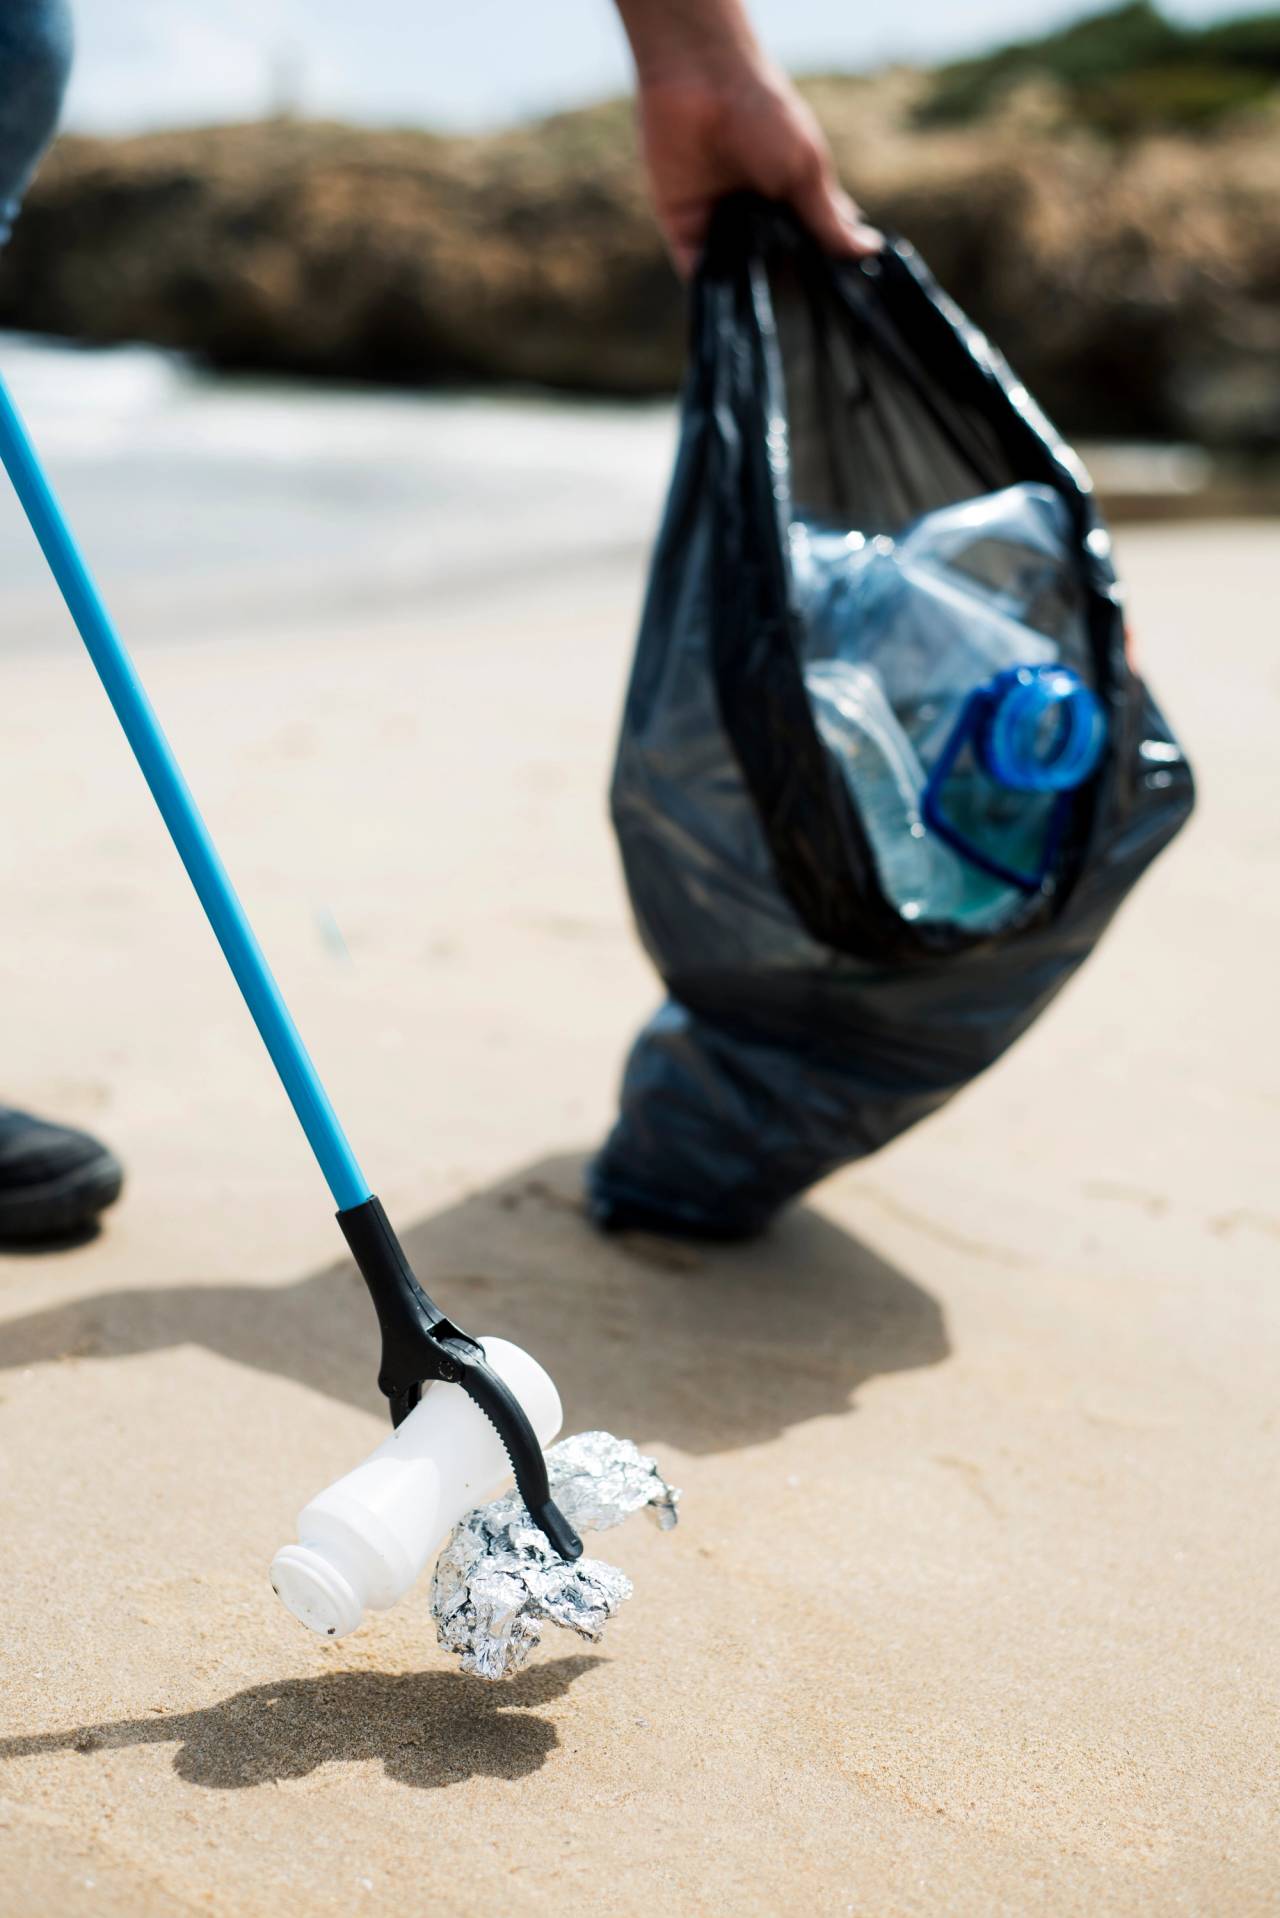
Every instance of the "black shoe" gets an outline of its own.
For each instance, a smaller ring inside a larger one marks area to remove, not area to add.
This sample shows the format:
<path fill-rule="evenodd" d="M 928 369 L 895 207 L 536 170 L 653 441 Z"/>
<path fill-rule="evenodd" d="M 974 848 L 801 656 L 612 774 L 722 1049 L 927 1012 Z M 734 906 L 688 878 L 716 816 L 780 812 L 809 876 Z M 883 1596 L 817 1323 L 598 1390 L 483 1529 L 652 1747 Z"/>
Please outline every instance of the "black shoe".
<path fill-rule="evenodd" d="M 0 1107 L 0 1242 L 30 1244 L 72 1237 L 86 1229 L 119 1197 L 123 1184 L 123 1168 L 110 1151 L 88 1134 L 40 1120 L 21 1111 Z"/>

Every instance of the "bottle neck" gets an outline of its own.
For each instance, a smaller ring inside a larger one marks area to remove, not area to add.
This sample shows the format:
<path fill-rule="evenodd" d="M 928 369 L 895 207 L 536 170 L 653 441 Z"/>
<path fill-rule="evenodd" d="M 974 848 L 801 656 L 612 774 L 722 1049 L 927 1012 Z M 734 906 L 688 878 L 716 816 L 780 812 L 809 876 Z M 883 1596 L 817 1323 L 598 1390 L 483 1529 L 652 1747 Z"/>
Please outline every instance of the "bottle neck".
<path fill-rule="evenodd" d="M 1065 793 L 1081 785 L 1096 769 L 1104 744 L 1105 726 L 1100 702 L 1076 672 L 1058 665 L 1025 665 L 1007 669 L 981 689 L 974 743 L 984 770 L 999 783 L 1014 790 L 1032 793 Z"/>

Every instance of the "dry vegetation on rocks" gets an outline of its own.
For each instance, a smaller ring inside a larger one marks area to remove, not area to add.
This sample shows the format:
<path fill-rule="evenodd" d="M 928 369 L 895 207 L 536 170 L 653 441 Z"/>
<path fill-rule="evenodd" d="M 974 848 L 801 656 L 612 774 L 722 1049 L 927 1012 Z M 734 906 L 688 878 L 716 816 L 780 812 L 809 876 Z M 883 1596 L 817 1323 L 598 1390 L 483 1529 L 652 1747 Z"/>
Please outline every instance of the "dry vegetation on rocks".
<path fill-rule="evenodd" d="M 220 366 L 399 382 L 532 381 L 583 392 L 646 395 L 673 386 L 683 352 L 683 306 L 645 204 L 627 105 L 614 103 L 487 138 L 457 138 L 284 121 L 111 140 L 63 139 L 42 169 L 0 275 L 0 323 L 95 341 L 141 339 L 186 348 Z M 1273 92 L 1192 132 L 1154 123 L 1120 142 L 1085 121 L 1060 79 L 1016 73 L 970 122 L 936 124 L 928 76 L 904 72 L 806 83 L 845 176 L 877 220 L 906 233 L 1071 432 L 1189 437 L 1216 445 L 1273 449 L 1280 444 L 1280 117 Z"/>

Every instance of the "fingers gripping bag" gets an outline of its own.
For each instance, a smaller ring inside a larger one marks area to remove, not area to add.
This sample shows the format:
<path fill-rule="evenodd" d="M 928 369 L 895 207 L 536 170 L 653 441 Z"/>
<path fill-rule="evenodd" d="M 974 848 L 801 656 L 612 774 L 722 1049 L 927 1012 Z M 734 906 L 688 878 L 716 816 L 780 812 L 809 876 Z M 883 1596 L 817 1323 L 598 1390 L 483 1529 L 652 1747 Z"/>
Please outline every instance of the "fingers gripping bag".
<path fill-rule="evenodd" d="M 587 1173 L 591 1210 L 598 1224 L 730 1237 L 752 1234 L 816 1179 L 875 1150 L 942 1105 L 1007 1049 L 1087 958 L 1132 885 L 1190 814 L 1194 789 L 1185 754 L 1126 657 L 1121 590 L 1087 475 L 1003 361 L 900 240 L 863 262 L 827 260 L 787 212 L 748 195 L 718 208 L 693 294 L 692 345 L 676 468 L 652 567 L 613 777 L 612 812 L 638 931 L 670 997 L 636 1040 L 625 1070 L 618 1122 Z"/>

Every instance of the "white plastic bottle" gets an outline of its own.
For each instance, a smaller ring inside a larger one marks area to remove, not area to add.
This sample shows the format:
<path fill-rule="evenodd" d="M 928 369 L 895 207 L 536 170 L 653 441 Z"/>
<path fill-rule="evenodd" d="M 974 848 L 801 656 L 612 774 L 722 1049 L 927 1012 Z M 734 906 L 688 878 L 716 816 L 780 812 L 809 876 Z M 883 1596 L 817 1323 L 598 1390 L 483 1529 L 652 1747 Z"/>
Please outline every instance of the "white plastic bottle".
<path fill-rule="evenodd" d="M 492 1495 L 510 1475 L 510 1462 L 495 1429 L 459 1386 L 436 1381 L 427 1388 L 418 1406 L 364 1462 L 313 1499 L 299 1515 L 298 1544 L 284 1545 L 271 1563 L 272 1588 L 295 1617 L 315 1632 L 337 1638 L 359 1626 L 366 1608 L 387 1609 L 413 1586 L 459 1518 Z M 542 1445 L 548 1445 L 560 1429 L 562 1410 L 556 1387 L 541 1366 L 520 1348 L 499 1338 L 481 1339 L 489 1363 L 519 1399 Z"/>

